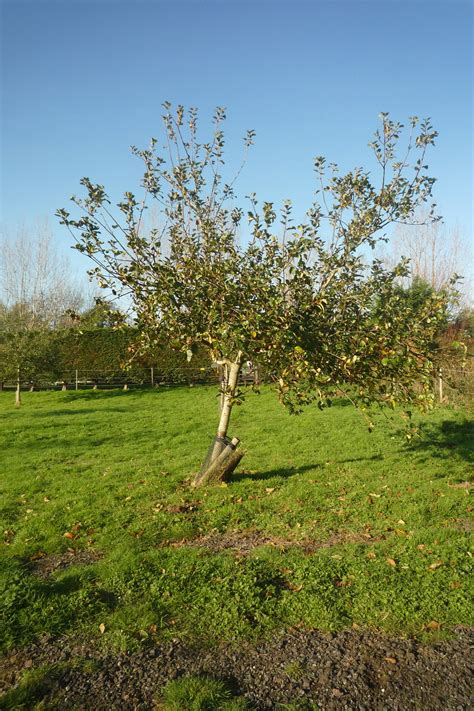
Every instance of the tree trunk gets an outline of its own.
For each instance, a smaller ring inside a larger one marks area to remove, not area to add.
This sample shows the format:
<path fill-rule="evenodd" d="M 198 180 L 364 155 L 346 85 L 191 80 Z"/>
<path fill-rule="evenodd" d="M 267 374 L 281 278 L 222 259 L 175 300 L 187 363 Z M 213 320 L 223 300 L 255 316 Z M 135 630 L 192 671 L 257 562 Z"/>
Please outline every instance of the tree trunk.
<path fill-rule="evenodd" d="M 20 367 L 18 367 L 17 370 L 17 381 L 15 397 L 15 407 L 18 408 L 21 406 L 21 400 L 20 379 Z"/>
<path fill-rule="evenodd" d="M 235 451 L 240 441 L 238 438 L 233 438 L 224 448 L 211 464 L 202 472 L 197 475 L 193 483 L 194 487 L 225 481 L 235 468 L 242 458 L 244 453 Z"/>
<path fill-rule="evenodd" d="M 201 469 L 194 479 L 193 485 L 198 486 L 208 483 L 214 483 L 218 481 L 222 481 L 229 476 L 243 457 L 243 453 L 235 451 L 239 441 L 236 437 L 231 442 L 227 436 L 228 428 L 238 382 L 243 360 L 243 354 L 239 351 L 234 362 L 225 361 L 224 382 L 221 383 L 221 407 L 217 435 Z"/>
<path fill-rule="evenodd" d="M 223 399 L 219 423 L 218 427 L 217 436 L 224 438 L 226 437 L 235 395 L 238 379 L 242 364 L 242 353 L 239 352 L 235 362 L 230 363 L 228 371 L 227 381 Z"/>
<path fill-rule="evenodd" d="M 257 387 L 259 387 L 261 383 L 260 378 L 260 374 L 259 367 L 258 365 L 254 365 L 254 377 L 253 375 L 254 385 Z"/>
<path fill-rule="evenodd" d="M 228 366 L 225 362 L 220 368 L 221 372 L 220 376 L 220 384 L 221 390 L 219 404 L 219 416 L 220 418 L 224 404 L 225 397 L 225 393 L 227 388 L 228 380 Z"/>

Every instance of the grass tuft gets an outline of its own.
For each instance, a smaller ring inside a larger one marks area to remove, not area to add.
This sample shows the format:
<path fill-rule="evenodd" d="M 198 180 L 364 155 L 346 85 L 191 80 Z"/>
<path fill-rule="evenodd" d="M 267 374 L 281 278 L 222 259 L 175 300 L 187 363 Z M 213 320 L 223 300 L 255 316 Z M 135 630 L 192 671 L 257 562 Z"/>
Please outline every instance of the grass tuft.
<path fill-rule="evenodd" d="M 163 692 L 163 699 L 159 707 L 166 711 L 204 711 L 251 711 L 244 697 L 232 697 L 231 691 L 223 682 L 203 677 L 190 676 L 168 682 Z"/>

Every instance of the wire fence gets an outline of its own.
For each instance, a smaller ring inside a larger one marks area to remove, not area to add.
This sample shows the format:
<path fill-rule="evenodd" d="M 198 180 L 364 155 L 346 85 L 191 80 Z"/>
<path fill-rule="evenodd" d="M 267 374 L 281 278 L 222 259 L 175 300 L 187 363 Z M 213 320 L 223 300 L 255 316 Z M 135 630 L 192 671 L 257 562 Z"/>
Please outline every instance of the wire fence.
<path fill-rule="evenodd" d="M 439 369 L 434 380 L 434 389 L 438 402 L 443 403 L 474 403 L 474 368 L 454 368 L 446 367 Z"/>
<path fill-rule="evenodd" d="M 183 385 L 190 386 L 221 383 L 222 379 L 222 371 L 220 367 L 213 366 L 196 368 L 191 366 L 185 367 L 180 366 L 164 370 L 156 367 L 138 368 L 131 370 L 77 369 L 68 370 L 52 380 L 50 376 L 38 374 L 33 378 L 21 380 L 20 389 L 24 391 L 45 390 L 102 390 L 122 388 L 126 390 L 176 386 Z M 433 380 L 434 393 L 439 403 L 457 403 L 474 402 L 474 368 L 451 368 L 447 367 L 439 370 Z M 240 376 L 239 385 L 251 385 L 257 382 L 273 381 L 271 377 L 267 378 L 255 368 L 244 368 Z M 0 382 L 0 390 L 13 390 L 17 388 L 17 380 L 10 379 Z"/>
<path fill-rule="evenodd" d="M 33 378 L 20 380 L 20 389 L 24 391 L 47 390 L 67 390 L 112 389 L 116 388 L 129 389 L 167 387 L 182 385 L 189 386 L 220 383 L 222 379 L 222 369 L 212 365 L 208 367 L 179 367 L 169 368 L 165 370 L 154 367 L 142 368 L 135 368 L 131 370 L 73 369 L 60 374 L 53 380 L 47 375 L 38 374 Z M 245 385 L 255 383 L 258 377 L 256 369 L 244 368 L 240 376 L 239 385 Z M 17 381 L 13 379 L 7 379 L 0 383 L 0 390 L 13 390 L 17 388 Z"/>

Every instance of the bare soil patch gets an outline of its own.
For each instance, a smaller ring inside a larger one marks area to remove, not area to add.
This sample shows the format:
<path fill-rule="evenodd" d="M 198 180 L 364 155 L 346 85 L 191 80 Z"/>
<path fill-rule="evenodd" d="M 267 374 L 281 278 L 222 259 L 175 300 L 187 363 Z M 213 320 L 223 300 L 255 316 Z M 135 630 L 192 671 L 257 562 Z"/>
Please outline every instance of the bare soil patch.
<path fill-rule="evenodd" d="M 396 711 L 427 709 L 431 711 L 466 711 L 471 708 L 472 651 L 474 629 L 458 628 L 453 639 L 424 644 L 414 639 L 390 638 L 369 630 L 347 630 L 331 634 L 313 630 L 291 630 L 258 643 L 245 643 L 212 648 L 187 644 L 178 640 L 152 645 L 133 653 L 106 654 L 85 641 L 67 639 L 49 639 L 11 653 L 3 659 L 0 687 L 6 694 L 0 701 L 1 708 L 11 708 L 8 692 L 18 684 L 24 671 L 48 664 L 54 665 L 37 690 L 31 705 L 42 703 L 48 708 L 131 711 L 153 709 L 163 687 L 169 680 L 186 675 L 205 675 L 225 681 L 238 694 L 244 695 L 253 709 L 261 710 L 276 709 L 291 702 L 303 709 L 305 704 L 316 703 L 325 711 L 348 709 Z"/>
<path fill-rule="evenodd" d="M 74 565 L 87 565 L 95 563 L 103 557 L 103 553 L 92 549 L 76 550 L 72 549 L 62 554 L 57 554 L 49 555 L 45 554 L 40 551 L 30 558 L 27 563 L 29 570 L 32 574 L 44 579 L 49 578 L 53 573 L 64 570 Z"/>
<path fill-rule="evenodd" d="M 168 543 L 165 545 L 173 547 L 181 547 L 185 546 L 205 548 L 213 552 L 220 552 L 226 550 L 230 550 L 242 555 L 247 555 L 260 546 L 272 546 L 283 549 L 298 548 L 309 554 L 319 549 L 332 547 L 338 545 L 350 543 L 363 544 L 369 544 L 382 540 L 383 536 L 373 537 L 369 533 L 335 532 L 327 539 L 319 541 L 309 539 L 291 540 L 269 534 L 256 530 L 229 532 L 224 533 L 214 532 L 200 537 Z"/>

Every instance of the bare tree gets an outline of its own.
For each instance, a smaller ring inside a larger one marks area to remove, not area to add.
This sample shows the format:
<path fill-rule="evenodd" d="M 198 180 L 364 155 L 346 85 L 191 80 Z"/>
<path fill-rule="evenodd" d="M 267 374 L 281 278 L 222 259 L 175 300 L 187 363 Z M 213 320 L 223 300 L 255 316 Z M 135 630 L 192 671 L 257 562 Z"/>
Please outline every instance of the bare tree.
<path fill-rule="evenodd" d="M 455 273 L 463 277 L 464 284 L 460 286 L 462 302 L 468 300 L 472 277 L 470 272 L 469 248 L 458 227 L 450 228 L 442 222 L 430 220 L 429 215 L 423 211 L 418 211 L 414 225 L 398 224 L 383 255 L 384 261 L 388 266 L 393 267 L 399 262 L 401 257 L 406 257 L 410 259 L 410 277 L 406 278 L 407 285 L 415 279 L 419 279 L 438 291 L 446 288 Z"/>
<path fill-rule="evenodd" d="M 25 226 L 20 227 L 8 233 L 4 230 L 0 237 L 0 348 L 2 352 L 3 371 L 16 379 L 16 407 L 21 403 L 20 390 L 21 378 L 32 368 L 40 353 L 44 351 L 45 337 L 51 330 L 71 323 L 70 312 L 78 310 L 85 305 L 84 290 L 72 273 L 67 259 L 60 256 L 53 243 L 53 238 L 49 225 L 45 222 L 33 229 Z"/>
<path fill-rule="evenodd" d="M 59 255 L 53 243 L 53 236 L 46 221 L 35 228 L 22 226 L 8 234 L 4 231 L 0 238 L 0 298 L 8 309 L 14 307 L 23 319 L 28 314 L 28 328 L 44 327 L 53 328 L 64 324 L 68 310 L 81 308 L 84 304 L 84 290 L 73 276 L 67 258 Z"/>

